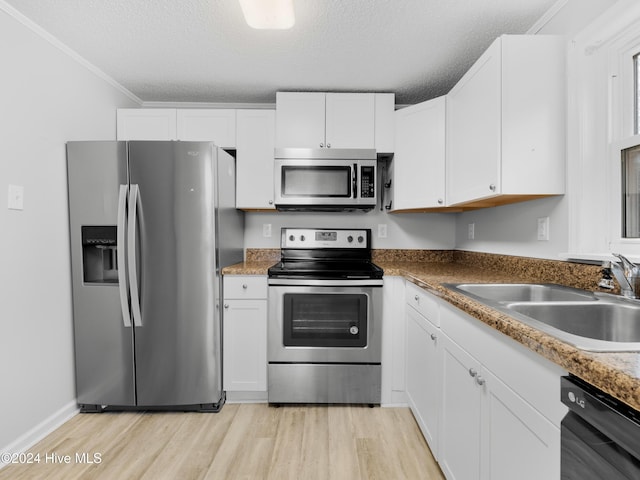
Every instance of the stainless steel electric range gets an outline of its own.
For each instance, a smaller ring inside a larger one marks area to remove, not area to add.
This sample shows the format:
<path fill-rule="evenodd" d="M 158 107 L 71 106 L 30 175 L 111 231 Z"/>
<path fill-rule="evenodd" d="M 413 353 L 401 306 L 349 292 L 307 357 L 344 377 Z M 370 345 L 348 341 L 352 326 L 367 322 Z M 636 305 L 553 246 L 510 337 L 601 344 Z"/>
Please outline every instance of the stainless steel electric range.
<path fill-rule="evenodd" d="M 371 229 L 315 229 L 283 228 L 281 237 L 282 261 L 269 269 L 268 368 L 268 399 L 271 404 L 292 403 L 354 403 L 379 404 L 381 396 L 382 269 L 371 262 Z"/>

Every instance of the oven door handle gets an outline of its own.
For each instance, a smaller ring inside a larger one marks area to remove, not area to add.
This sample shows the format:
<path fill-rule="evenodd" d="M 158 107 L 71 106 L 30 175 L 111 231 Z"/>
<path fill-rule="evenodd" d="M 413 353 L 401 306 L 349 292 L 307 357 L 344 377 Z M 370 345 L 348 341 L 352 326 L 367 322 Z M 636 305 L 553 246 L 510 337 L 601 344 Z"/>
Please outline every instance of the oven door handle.
<path fill-rule="evenodd" d="M 358 278 L 339 280 L 300 279 L 286 278 L 268 278 L 268 286 L 298 286 L 329 287 L 383 287 L 383 279 L 358 279 Z"/>

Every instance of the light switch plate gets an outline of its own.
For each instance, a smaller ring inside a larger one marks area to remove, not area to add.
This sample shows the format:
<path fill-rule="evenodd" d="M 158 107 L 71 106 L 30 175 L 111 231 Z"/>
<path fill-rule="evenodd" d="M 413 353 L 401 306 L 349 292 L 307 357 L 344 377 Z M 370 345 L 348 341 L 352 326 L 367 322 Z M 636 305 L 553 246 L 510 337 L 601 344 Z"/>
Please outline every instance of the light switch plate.
<path fill-rule="evenodd" d="M 468 226 L 468 238 L 469 240 L 473 240 L 475 237 L 475 223 L 469 223 Z"/>
<path fill-rule="evenodd" d="M 23 210 L 24 206 L 24 187 L 17 185 L 8 185 L 8 209 L 17 210 Z"/>
<path fill-rule="evenodd" d="M 263 224 L 263 237 L 265 237 L 267 238 L 272 236 L 272 224 Z"/>
<path fill-rule="evenodd" d="M 378 238 L 386 238 L 387 236 L 387 224 L 378 224 Z"/>

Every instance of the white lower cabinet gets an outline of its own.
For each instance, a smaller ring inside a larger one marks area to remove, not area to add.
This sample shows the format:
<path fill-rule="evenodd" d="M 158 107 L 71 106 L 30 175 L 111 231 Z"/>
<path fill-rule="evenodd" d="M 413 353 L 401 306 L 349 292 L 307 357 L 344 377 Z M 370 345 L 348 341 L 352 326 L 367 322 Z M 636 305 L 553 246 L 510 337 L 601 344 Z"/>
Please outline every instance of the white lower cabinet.
<path fill-rule="evenodd" d="M 227 391 L 227 396 L 230 401 L 243 401 L 266 400 L 267 382 L 267 277 L 257 276 L 229 276 L 224 278 L 223 331 L 223 389 Z"/>
<path fill-rule="evenodd" d="M 559 464 L 560 442 L 559 429 L 447 336 L 442 336 L 445 385 L 443 389 L 440 454 L 439 459 L 441 467 L 447 478 L 459 480 L 472 479 L 497 480 L 526 479 L 534 480 L 559 478 Z"/>
<path fill-rule="evenodd" d="M 484 370 L 481 374 L 486 382 L 482 397 L 481 454 L 481 479 L 501 480 L 516 479 L 522 480 L 560 479 L 560 430 L 489 371 Z"/>
<path fill-rule="evenodd" d="M 409 405 L 431 450 L 448 480 L 510 480 L 514 479 L 551 480 L 560 478 L 560 422 L 566 410 L 559 401 L 560 376 L 567 372 L 476 319 L 407 282 L 406 289 L 406 392 Z"/>
<path fill-rule="evenodd" d="M 428 319 L 422 315 L 411 306 L 407 304 L 406 311 L 406 392 L 409 405 L 428 444 L 435 458 L 438 458 L 439 444 L 438 430 L 439 422 L 442 381 L 442 352 L 440 336 L 440 330 Z"/>
<path fill-rule="evenodd" d="M 476 384 L 477 379 L 472 376 L 478 374 L 479 366 L 477 361 L 444 335 L 441 340 L 443 345 L 443 377 L 440 450 L 439 463 L 447 478 L 459 480 L 480 478 L 481 401 L 481 388 Z"/>

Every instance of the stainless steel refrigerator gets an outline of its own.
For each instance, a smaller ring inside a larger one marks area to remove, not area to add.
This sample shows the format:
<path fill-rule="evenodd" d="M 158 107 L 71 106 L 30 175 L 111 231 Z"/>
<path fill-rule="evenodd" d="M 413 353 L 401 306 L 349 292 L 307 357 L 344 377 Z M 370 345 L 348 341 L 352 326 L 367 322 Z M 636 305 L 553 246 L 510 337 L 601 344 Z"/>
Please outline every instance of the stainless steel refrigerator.
<path fill-rule="evenodd" d="M 221 268 L 243 259 L 243 215 L 235 207 L 235 163 L 234 158 L 210 142 L 146 141 L 114 142 L 67 142 L 75 355 L 77 402 L 84 412 L 127 407 L 218 410 L 224 402 L 221 378 Z"/>

